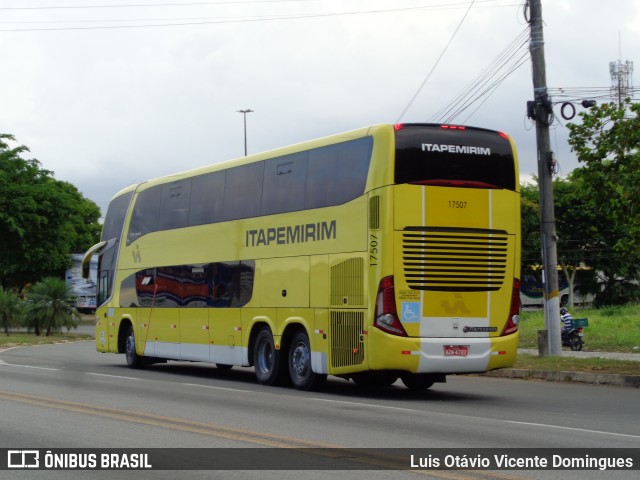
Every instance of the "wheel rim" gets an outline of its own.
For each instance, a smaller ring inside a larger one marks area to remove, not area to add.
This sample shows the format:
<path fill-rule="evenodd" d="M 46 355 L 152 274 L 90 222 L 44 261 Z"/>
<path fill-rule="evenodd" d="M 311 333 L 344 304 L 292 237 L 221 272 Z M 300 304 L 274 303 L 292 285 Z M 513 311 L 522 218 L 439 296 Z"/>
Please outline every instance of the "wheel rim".
<path fill-rule="evenodd" d="M 298 378 L 304 378 L 307 374 L 309 367 L 310 361 L 309 350 L 305 344 L 301 342 L 296 345 L 292 352 L 291 357 L 291 362 L 292 370 Z"/>
<path fill-rule="evenodd" d="M 259 345 L 257 363 L 258 368 L 261 373 L 266 374 L 270 372 L 273 366 L 273 353 L 271 347 L 269 343 L 264 341 Z"/>
<path fill-rule="evenodd" d="M 126 343 L 126 356 L 128 361 L 130 362 L 133 360 L 135 352 L 135 339 L 133 333 L 131 333 L 128 337 Z"/>

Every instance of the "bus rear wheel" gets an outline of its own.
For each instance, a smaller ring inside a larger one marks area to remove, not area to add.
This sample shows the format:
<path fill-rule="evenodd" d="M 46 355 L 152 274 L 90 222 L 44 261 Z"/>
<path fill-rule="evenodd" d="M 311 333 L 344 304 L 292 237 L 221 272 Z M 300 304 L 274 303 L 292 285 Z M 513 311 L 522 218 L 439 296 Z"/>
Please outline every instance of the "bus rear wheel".
<path fill-rule="evenodd" d="M 256 377 L 259 383 L 265 385 L 273 385 L 280 382 L 283 376 L 280 358 L 280 352 L 276 350 L 274 340 L 270 329 L 266 327 L 260 330 L 256 337 L 254 345 L 254 365 Z"/>
<path fill-rule="evenodd" d="M 128 367 L 137 369 L 142 367 L 144 363 L 143 361 L 143 357 L 137 354 L 136 350 L 134 329 L 132 325 L 128 325 L 125 337 L 125 354 L 126 362 Z"/>
<path fill-rule="evenodd" d="M 300 330 L 294 334 L 290 343 L 288 354 L 288 360 L 289 374 L 292 382 L 295 388 L 306 391 L 317 389 L 326 381 L 327 375 L 313 372 L 311 362 L 311 352 L 309 338 L 305 331 Z"/>

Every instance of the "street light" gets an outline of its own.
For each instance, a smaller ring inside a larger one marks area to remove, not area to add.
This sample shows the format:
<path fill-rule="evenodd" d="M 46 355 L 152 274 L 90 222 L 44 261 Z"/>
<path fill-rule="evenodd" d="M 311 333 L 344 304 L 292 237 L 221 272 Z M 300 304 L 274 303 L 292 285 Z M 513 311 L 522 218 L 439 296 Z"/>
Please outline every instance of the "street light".
<path fill-rule="evenodd" d="M 247 138 L 246 119 L 246 115 L 247 113 L 251 113 L 254 111 L 250 109 L 245 109 L 243 110 L 238 110 L 237 113 L 241 113 L 243 114 L 244 126 L 244 155 L 247 156 Z"/>

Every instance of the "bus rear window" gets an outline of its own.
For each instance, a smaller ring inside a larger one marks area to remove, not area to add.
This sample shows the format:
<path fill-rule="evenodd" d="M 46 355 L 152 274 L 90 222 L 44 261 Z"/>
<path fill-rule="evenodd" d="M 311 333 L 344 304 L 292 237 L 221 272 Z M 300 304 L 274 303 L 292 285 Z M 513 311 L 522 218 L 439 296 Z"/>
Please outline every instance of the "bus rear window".
<path fill-rule="evenodd" d="M 414 183 L 431 185 L 509 189 L 515 191 L 516 185 L 516 176 L 513 152 L 509 140 L 494 131 L 467 127 L 463 129 L 444 129 L 437 125 L 406 125 L 396 131 L 395 184 Z"/>

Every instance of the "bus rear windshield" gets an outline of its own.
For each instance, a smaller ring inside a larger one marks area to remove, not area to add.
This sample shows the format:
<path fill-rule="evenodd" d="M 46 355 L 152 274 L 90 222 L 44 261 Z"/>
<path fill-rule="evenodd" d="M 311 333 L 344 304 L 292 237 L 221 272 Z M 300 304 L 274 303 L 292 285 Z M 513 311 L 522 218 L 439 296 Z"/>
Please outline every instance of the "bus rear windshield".
<path fill-rule="evenodd" d="M 462 128 L 443 128 L 438 125 L 406 125 L 396 130 L 395 184 L 414 183 L 429 185 L 452 186 L 480 188 L 497 188 L 515 191 L 516 181 L 514 158 L 509 140 L 497 132 L 470 127 Z"/>

